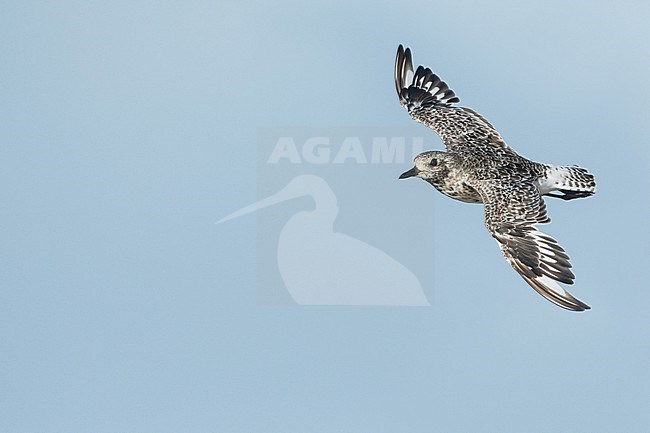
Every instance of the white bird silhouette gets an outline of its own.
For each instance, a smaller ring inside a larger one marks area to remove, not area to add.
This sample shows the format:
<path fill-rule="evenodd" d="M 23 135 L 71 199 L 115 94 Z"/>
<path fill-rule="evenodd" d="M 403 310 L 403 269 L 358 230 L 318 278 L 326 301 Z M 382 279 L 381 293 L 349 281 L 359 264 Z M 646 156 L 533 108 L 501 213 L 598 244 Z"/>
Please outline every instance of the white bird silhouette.
<path fill-rule="evenodd" d="M 315 175 L 300 175 L 291 180 L 287 186 L 275 194 L 243 208 L 221 219 L 217 224 L 284 201 L 303 196 L 311 196 L 315 203 L 315 210 L 298 212 L 289 219 L 280 232 L 277 257 L 280 274 L 289 293 L 298 304 L 307 305 L 381 305 L 424 306 L 430 305 L 425 296 L 418 278 L 407 268 L 381 250 L 346 234 L 333 232 L 333 227 L 338 211 L 336 196 L 325 180 Z"/>

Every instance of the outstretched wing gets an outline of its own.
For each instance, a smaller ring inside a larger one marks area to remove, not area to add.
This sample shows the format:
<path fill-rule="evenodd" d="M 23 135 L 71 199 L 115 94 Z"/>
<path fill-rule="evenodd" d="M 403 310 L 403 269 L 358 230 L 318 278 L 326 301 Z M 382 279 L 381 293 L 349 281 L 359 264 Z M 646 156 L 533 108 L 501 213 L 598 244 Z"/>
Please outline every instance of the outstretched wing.
<path fill-rule="evenodd" d="M 395 67 L 395 84 L 401 105 L 406 108 L 410 116 L 415 120 L 433 129 L 444 143 L 447 150 L 451 150 L 458 146 L 467 146 L 483 148 L 487 151 L 513 152 L 506 144 L 492 125 L 484 118 L 474 111 L 468 108 L 454 106 L 460 100 L 444 81 L 443 81 L 427 67 L 419 66 L 414 72 L 412 60 L 411 50 L 400 45 L 397 52 Z"/>
<path fill-rule="evenodd" d="M 562 288 L 558 283 L 573 284 L 575 276 L 570 270 L 571 266 L 568 255 L 556 240 L 538 230 L 535 225 L 551 222 L 546 212 L 545 204 L 536 187 L 529 183 L 511 183 L 507 184 L 496 181 L 483 182 L 477 189 L 481 195 L 485 208 L 485 225 L 497 241 L 504 256 L 512 266 L 532 288 L 552 303 L 569 310 L 582 311 L 590 308 Z"/>

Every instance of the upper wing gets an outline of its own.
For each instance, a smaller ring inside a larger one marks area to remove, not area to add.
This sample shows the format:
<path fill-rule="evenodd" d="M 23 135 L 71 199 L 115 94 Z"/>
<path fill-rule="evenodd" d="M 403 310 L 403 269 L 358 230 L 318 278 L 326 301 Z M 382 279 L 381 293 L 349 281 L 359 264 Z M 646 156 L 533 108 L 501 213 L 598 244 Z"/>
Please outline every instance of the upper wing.
<path fill-rule="evenodd" d="M 563 308 L 575 311 L 581 311 L 591 308 L 567 292 L 556 282 L 572 284 L 575 277 L 570 268 L 569 257 L 555 239 L 539 231 L 534 225 L 551 222 L 546 213 L 545 204 L 536 187 L 529 183 L 506 184 L 494 181 L 484 183 L 477 188 L 485 204 L 485 224 L 492 235 L 498 242 L 504 256 L 513 267 L 531 287 L 548 300 Z"/>
<path fill-rule="evenodd" d="M 410 49 L 400 45 L 397 52 L 395 67 L 395 86 L 400 100 L 400 104 L 406 108 L 412 118 L 434 130 L 444 143 L 448 151 L 457 146 L 469 146 L 512 151 L 506 144 L 492 125 L 483 117 L 471 109 L 451 105 L 461 101 L 453 91 L 436 75 L 428 68 L 420 66 L 414 71 Z"/>

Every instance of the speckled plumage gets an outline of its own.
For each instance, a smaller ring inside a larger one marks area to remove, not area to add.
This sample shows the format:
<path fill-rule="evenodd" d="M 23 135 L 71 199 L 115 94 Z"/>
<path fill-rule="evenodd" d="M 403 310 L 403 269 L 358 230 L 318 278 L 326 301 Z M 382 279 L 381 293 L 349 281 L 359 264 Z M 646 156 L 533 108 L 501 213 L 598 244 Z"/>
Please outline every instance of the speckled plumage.
<path fill-rule="evenodd" d="M 414 160 L 415 166 L 399 178 L 416 176 L 428 182 L 445 195 L 464 202 L 485 204 L 485 226 L 497 241 L 504 256 L 529 285 L 548 300 L 565 309 L 580 311 L 591 308 L 563 289 L 558 283 L 572 284 L 575 277 L 570 268 L 569 257 L 553 238 L 539 231 L 536 225 L 550 222 L 542 195 L 568 200 L 592 195 L 595 191 L 595 178 L 584 169 L 576 166 L 558 166 L 533 162 L 519 155 L 507 145 L 493 126 L 483 117 L 471 109 L 452 105 L 461 101 L 439 77 L 423 66 L 413 70 L 411 52 L 399 45 L 395 67 L 395 84 L 401 105 L 405 107 L 412 118 L 434 130 L 444 143 L 445 151 L 431 151 L 420 154 Z"/>

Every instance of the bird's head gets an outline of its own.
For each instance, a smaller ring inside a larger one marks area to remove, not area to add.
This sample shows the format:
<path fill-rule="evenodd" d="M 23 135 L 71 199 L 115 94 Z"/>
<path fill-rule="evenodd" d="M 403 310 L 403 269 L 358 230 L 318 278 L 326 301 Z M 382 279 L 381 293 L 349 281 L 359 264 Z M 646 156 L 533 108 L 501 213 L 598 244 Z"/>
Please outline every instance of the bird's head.
<path fill-rule="evenodd" d="M 400 175 L 398 179 L 402 179 L 410 177 L 417 177 L 429 181 L 434 181 L 447 175 L 448 170 L 446 163 L 444 152 L 434 151 L 429 151 L 420 154 L 414 158 L 414 167 Z"/>

